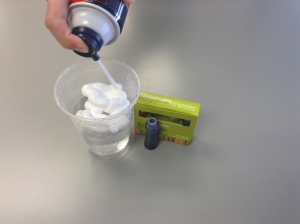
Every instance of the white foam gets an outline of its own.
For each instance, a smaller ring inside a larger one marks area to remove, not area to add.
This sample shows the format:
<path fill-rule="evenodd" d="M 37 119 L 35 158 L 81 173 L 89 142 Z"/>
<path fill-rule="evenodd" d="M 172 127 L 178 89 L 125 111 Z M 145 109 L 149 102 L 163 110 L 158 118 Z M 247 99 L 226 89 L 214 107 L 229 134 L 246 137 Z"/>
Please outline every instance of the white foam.
<path fill-rule="evenodd" d="M 118 98 L 112 98 L 109 102 L 109 104 L 105 110 L 104 111 L 109 114 L 113 112 L 119 108 L 120 108 L 121 102 L 122 101 Z"/>
<path fill-rule="evenodd" d="M 93 119 L 106 118 L 112 115 L 114 115 L 126 109 L 130 104 L 129 100 L 127 98 L 127 94 L 122 90 L 123 86 L 115 81 L 111 76 L 107 70 L 99 60 L 99 64 L 102 68 L 106 75 L 111 85 L 108 85 L 104 83 L 93 83 L 85 84 L 82 88 L 82 94 L 88 98 L 84 105 L 85 110 L 79 110 L 76 114 L 76 116 L 89 119 Z M 112 133 L 116 133 L 121 130 L 127 127 L 130 123 L 129 118 L 125 116 L 125 118 L 122 118 L 122 121 L 116 124 L 110 124 L 105 128 L 96 128 L 98 131 L 103 132 L 109 131 Z"/>

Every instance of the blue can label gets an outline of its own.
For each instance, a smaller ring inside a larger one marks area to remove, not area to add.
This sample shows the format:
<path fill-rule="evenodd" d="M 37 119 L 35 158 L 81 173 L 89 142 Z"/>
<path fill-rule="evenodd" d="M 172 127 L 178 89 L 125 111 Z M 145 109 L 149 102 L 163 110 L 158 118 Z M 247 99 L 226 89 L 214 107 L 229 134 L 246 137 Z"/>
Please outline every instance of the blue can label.
<path fill-rule="evenodd" d="M 129 4 L 124 3 L 122 0 L 72 0 L 70 4 L 81 2 L 85 2 L 93 4 L 98 6 L 104 9 L 108 12 L 114 17 L 118 24 L 120 29 L 120 34 L 122 32 L 129 7 Z"/>

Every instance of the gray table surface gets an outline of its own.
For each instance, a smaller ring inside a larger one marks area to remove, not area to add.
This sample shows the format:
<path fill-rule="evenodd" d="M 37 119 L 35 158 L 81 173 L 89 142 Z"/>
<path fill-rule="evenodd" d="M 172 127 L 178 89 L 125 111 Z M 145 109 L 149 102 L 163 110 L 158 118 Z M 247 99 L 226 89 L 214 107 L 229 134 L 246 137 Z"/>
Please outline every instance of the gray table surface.
<path fill-rule="evenodd" d="M 142 90 L 177 98 L 202 103 L 192 143 L 189 147 L 161 140 L 159 147 L 153 151 L 146 150 L 143 145 L 143 136 L 132 134 L 129 149 L 122 155 L 113 159 L 100 159 L 93 156 L 86 149 L 83 141 L 71 121 L 56 105 L 53 96 L 53 86 L 58 75 L 68 66 L 81 59 L 71 51 L 65 50 L 58 44 L 44 25 L 46 1 L 30 0 L 0 0 L 0 54 L 1 76 L 0 100 L 1 104 L 0 121 L 0 223 L 120 223 L 124 224 L 147 223 L 162 223 L 253 224 L 276 223 L 293 224 L 300 223 L 300 158 L 299 154 L 300 100 L 300 2 L 295 0 L 197 0 L 183 1 L 175 0 L 145 1 L 137 0 L 131 7 L 122 35 L 116 44 L 101 49 L 101 55 L 123 61 L 132 66 L 140 78 Z"/>

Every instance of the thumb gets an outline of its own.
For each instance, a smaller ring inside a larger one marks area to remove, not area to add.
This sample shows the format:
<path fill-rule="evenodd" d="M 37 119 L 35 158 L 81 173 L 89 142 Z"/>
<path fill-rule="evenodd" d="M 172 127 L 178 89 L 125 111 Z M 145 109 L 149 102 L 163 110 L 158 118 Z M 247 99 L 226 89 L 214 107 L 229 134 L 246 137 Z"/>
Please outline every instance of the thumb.
<path fill-rule="evenodd" d="M 83 53 L 88 53 L 89 49 L 87 45 L 82 39 L 75 35 L 70 33 L 67 39 L 67 45 L 69 46 L 65 47 L 68 49 L 77 51 Z"/>

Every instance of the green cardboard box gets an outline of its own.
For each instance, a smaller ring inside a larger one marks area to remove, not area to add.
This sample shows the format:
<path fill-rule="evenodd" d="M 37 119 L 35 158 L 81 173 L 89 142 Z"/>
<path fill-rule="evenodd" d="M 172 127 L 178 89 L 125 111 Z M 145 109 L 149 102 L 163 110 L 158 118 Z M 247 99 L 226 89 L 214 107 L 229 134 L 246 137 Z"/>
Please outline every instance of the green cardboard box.
<path fill-rule="evenodd" d="M 159 132 L 159 138 L 165 140 L 185 145 L 190 145 L 193 135 L 194 130 L 196 125 L 200 108 L 200 104 L 155 94 L 142 91 L 141 90 L 140 95 L 138 100 L 134 107 L 135 121 L 135 133 L 146 135 L 145 122 L 151 117 L 155 117 L 160 125 Z"/>

